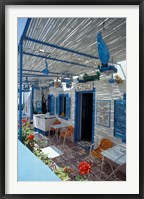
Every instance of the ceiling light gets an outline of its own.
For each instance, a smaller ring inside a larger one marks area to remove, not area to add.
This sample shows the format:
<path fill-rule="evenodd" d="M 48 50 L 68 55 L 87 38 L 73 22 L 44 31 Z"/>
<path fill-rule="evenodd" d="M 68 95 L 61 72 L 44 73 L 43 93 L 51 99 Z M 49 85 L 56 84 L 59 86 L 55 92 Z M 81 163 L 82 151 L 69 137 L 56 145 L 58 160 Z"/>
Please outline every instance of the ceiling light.
<path fill-rule="evenodd" d="M 39 49 L 39 52 L 44 52 L 44 49 Z"/>

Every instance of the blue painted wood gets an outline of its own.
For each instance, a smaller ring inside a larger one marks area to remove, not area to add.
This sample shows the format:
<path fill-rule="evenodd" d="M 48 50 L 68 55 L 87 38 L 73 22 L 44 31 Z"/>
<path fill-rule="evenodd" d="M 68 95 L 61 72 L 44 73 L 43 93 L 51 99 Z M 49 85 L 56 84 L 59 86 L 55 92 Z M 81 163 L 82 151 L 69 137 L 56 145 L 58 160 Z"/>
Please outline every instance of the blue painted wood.
<path fill-rule="evenodd" d="M 35 70 L 23 69 L 23 73 L 25 71 L 30 72 L 43 73 L 39 70 Z M 50 72 L 49 70 L 49 73 L 53 74 L 57 74 L 62 75 L 62 74 L 66 75 L 67 73 L 54 72 Z M 69 73 L 69 75 L 76 76 L 75 74 L 71 73 Z M 18 68 L 18 70 L 19 70 L 19 69 Z M 29 80 L 29 82 L 30 82 L 30 81 Z"/>
<path fill-rule="evenodd" d="M 43 162 L 39 159 L 24 145 L 19 141 L 18 142 L 18 181 L 61 181 L 59 177 L 55 175 L 53 171 Z"/>
<path fill-rule="evenodd" d="M 79 141 L 80 139 L 80 134 L 79 136 L 80 129 L 81 117 L 80 117 L 81 101 L 81 94 L 88 93 L 92 93 L 93 95 L 93 103 L 92 107 L 93 105 L 92 120 L 92 143 L 94 143 L 94 136 L 95 120 L 95 106 L 96 108 L 95 101 L 95 94 L 96 90 L 94 87 L 93 90 L 83 91 L 81 91 L 75 92 L 75 126 L 74 141 Z"/>
<path fill-rule="evenodd" d="M 54 110 L 55 102 L 55 98 L 52 94 L 51 97 L 51 103 L 50 114 L 53 115 L 54 115 Z"/>
<path fill-rule="evenodd" d="M 95 130 L 94 132 L 95 126 L 95 116 L 96 106 L 96 102 L 95 97 L 96 99 L 95 95 L 96 97 L 96 90 L 97 89 L 93 88 L 93 105 L 92 118 L 92 143 L 94 143 L 94 138 Z"/>
<path fill-rule="evenodd" d="M 81 120 L 80 113 L 80 109 L 81 105 L 80 107 L 81 102 L 81 98 L 79 97 L 81 97 L 80 93 L 82 92 L 77 92 L 76 98 L 77 96 L 76 104 L 76 108 L 77 106 L 76 111 L 76 116 L 77 114 L 76 121 L 76 130 L 75 137 L 76 135 L 76 140 L 77 142 L 80 138 L 79 131 L 80 133 L 80 126 Z"/>
<path fill-rule="evenodd" d="M 54 115 L 55 114 L 54 110 L 55 104 L 55 98 L 56 97 L 52 96 L 51 107 L 51 115 Z"/>
<path fill-rule="evenodd" d="M 57 96 L 56 99 L 56 114 L 59 115 L 59 96 Z"/>
<path fill-rule="evenodd" d="M 39 133 L 45 136 L 48 136 L 49 131 L 44 131 L 35 127 L 34 126 L 34 131 Z"/>
<path fill-rule="evenodd" d="M 52 94 L 48 94 L 48 112 L 51 112 L 51 100 Z"/>
<path fill-rule="evenodd" d="M 20 62 L 19 67 L 20 68 L 19 75 L 19 138 L 21 142 L 22 140 L 22 74 L 23 60 L 23 41 L 21 40 L 19 47 Z"/>
<path fill-rule="evenodd" d="M 27 31 L 29 27 L 30 21 L 31 23 L 31 18 L 28 18 L 26 24 L 21 38 L 24 39 L 26 38 Z"/>
<path fill-rule="evenodd" d="M 25 39 L 29 41 L 30 41 L 44 45 L 48 46 L 62 50 L 66 51 L 80 55 L 88 57 L 94 59 L 99 59 L 99 57 L 94 56 L 87 54 L 76 51 L 71 49 L 56 45 L 48 43 L 34 39 L 26 37 Z"/>
<path fill-rule="evenodd" d="M 42 101 L 36 101 L 36 111 L 37 113 L 41 113 L 42 111 Z"/>
<path fill-rule="evenodd" d="M 52 74 L 54 75 L 44 74 L 39 74 L 27 73 L 23 73 L 23 77 L 59 77 L 61 75 Z M 18 75 L 19 77 L 19 74 Z"/>
<path fill-rule="evenodd" d="M 121 100 L 122 99 L 118 100 L 115 100 L 114 103 L 114 136 L 122 139 L 124 143 L 125 141 L 126 143 L 126 100 Z"/>
<path fill-rule="evenodd" d="M 34 93 L 34 89 L 32 85 L 31 92 L 31 99 L 30 112 L 30 121 L 34 120 L 33 119 L 33 103 Z"/>
<path fill-rule="evenodd" d="M 70 108 L 71 102 L 71 100 L 68 94 L 66 96 L 66 118 L 67 116 L 69 120 L 70 118 L 70 110 L 71 106 Z"/>

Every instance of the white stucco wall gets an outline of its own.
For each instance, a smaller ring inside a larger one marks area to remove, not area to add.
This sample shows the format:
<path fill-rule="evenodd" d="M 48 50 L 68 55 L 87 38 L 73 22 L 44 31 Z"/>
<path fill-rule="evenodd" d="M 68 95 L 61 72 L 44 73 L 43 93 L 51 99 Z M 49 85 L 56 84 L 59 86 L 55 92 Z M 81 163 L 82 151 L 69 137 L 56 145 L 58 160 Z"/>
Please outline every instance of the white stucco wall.
<path fill-rule="evenodd" d="M 117 84 L 110 84 L 108 81 L 109 77 L 105 77 L 98 81 L 78 84 L 74 84 L 72 89 L 71 89 L 64 91 L 63 88 L 56 88 L 52 87 L 49 89 L 49 93 L 54 95 L 56 98 L 59 94 L 68 93 L 71 99 L 71 113 L 70 122 L 74 123 L 75 115 L 75 91 L 90 90 L 92 90 L 94 86 L 96 89 L 96 94 L 95 99 L 98 100 L 111 100 L 111 113 L 110 128 L 109 128 L 102 126 L 96 124 L 96 110 L 95 113 L 95 137 L 94 135 L 95 144 L 97 145 L 102 137 L 106 137 L 111 139 L 113 142 L 117 143 L 121 142 L 121 139 L 116 138 L 113 136 L 114 126 L 114 100 L 117 99 L 122 99 L 123 97 L 123 93 L 127 92 L 126 91 L 126 82 L 124 81 L 123 83 Z M 55 108 L 56 109 L 56 105 Z M 56 114 L 56 110 L 55 111 Z"/>

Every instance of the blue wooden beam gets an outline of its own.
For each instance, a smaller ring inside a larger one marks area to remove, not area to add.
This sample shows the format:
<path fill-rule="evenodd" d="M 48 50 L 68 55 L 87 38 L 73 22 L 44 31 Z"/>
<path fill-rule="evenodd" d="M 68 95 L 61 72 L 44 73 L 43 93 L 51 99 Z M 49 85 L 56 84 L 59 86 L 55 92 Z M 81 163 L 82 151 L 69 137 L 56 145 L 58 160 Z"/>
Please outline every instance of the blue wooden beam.
<path fill-rule="evenodd" d="M 78 76 L 75 74 L 67 73 L 69 74 L 65 73 L 55 72 L 51 72 L 49 71 L 50 74 L 56 74 L 63 75 L 61 74 L 66 75 L 67 75 Z M 22 70 L 26 72 L 31 72 L 42 73 L 42 72 L 38 70 L 34 70 L 24 69 Z M 18 68 L 18 70 L 19 70 L 19 69 Z"/>
<path fill-rule="evenodd" d="M 96 59 L 96 60 L 100 58 L 98 57 L 83 53 L 70 49 L 60 46 L 48 43 L 44 42 L 34 39 L 27 37 L 25 37 L 26 40 L 40 44 L 48 46 L 59 49 L 65 51 L 77 54 L 83 56 L 88 57 L 92 59 Z"/>
<path fill-rule="evenodd" d="M 33 53 L 29 53 L 23 52 L 23 54 L 36 57 L 40 58 L 47 59 L 60 62 L 69 64 L 74 65 L 85 67 L 89 68 L 96 69 L 95 67 L 86 65 L 73 62 L 72 62 L 65 60 L 58 59 L 46 56 L 34 54 Z"/>
<path fill-rule="evenodd" d="M 21 38 L 24 39 L 26 38 L 27 31 L 30 23 L 31 22 L 31 18 L 28 18 L 26 24 L 22 35 Z"/>
<path fill-rule="evenodd" d="M 60 74 L 59 76 L 57 75 L 47 75 L 35 74 L 31 74 L 27 73 L 29 74 L 22 74 L 23 77 L 60 77 Z M 21 73 L 17 74 L 20 75 L 20 74 Z"/>

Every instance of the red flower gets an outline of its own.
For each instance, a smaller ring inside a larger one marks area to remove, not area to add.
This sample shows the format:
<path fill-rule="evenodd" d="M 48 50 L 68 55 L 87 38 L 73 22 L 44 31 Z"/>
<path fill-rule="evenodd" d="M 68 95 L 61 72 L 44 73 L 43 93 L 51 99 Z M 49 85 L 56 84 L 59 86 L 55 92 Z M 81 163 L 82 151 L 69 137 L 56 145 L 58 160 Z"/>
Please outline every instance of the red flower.
<path fill-rule="evenodd" d="M 78 166 L 80 174 L 88 174 L 90 171 L 90 164 L 86 162 L 80 162 L 79 167 Z"/>
<path fill-rule="evenodd" d="M 26 119 L 22 119 L 22 123 L 26 123 L 28 121 Z"/>
<path fill-rule="evenodd" d="M 29 140 L 33 140 L 34 139 L 34 135 L 32 134 L 31 133 L 28 137 Z"/>

